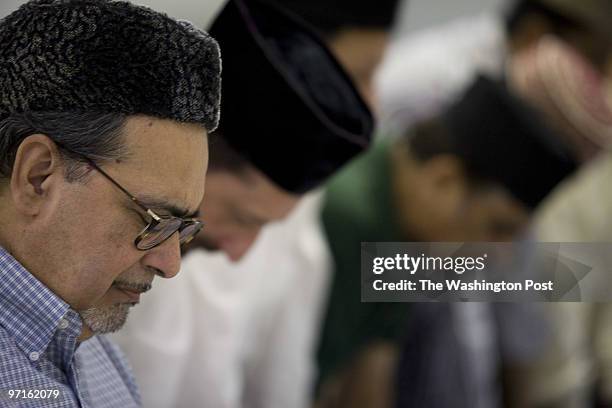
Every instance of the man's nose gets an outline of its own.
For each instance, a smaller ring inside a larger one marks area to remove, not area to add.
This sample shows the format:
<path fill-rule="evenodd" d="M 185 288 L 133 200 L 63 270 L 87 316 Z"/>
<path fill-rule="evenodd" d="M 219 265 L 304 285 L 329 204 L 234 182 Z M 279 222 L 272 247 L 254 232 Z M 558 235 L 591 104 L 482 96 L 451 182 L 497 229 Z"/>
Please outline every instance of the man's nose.
<path fill-rule="evenodd" d="M 143 257 L 142 261 L 145 267 L 152 268 L 158 271 L 160 276 L 164 278 L 172 278 L 176 276 L 180 269 L 181 253 L 180 249 L 179 234 L 177 232 L 161 244 L 147 251 L 146 255 Z"/>

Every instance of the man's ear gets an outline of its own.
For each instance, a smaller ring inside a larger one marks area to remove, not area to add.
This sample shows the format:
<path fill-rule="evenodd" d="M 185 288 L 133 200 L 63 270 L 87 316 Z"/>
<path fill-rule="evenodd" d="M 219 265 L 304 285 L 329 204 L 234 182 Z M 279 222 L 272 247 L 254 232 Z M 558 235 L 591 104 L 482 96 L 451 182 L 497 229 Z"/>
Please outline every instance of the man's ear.
<path fill-rule="evenodd" d="M 49 199 L 57 182 L 63 179 L 62 169 L 60 165 L 60 156 L 56 145 L 47 135 L 35 134 L 27 137 L 23 140 L 17 150 L 10 180 L 10 190 L 16 210 L 27 215 L 34 216 L 39 213 L 44 202 Z"/>

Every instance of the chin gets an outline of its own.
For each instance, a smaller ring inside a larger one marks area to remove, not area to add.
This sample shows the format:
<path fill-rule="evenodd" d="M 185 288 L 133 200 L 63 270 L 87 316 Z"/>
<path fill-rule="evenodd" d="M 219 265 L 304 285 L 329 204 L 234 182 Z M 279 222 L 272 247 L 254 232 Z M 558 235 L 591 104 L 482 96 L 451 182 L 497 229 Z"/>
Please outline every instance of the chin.
<path fill-rule="evenodd" d="M 93 333 L 100 334 L 111 333 L 117 331 L 122 328 L 126 321 L 129 313 L 129 309 L 135 304 L 132 303 L 120 303 L 109 306 L 93 307 L 80 312 L 80 314 L 84 324 L 88 326 Z"/>

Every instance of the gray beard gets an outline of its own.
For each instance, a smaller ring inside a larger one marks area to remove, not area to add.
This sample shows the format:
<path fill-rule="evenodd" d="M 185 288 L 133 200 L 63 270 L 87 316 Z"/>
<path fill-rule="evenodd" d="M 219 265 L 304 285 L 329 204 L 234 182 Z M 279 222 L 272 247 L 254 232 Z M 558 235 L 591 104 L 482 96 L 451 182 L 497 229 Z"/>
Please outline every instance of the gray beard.
<path fill-rule="evenodd" d="M 121 303 L 110 306 L 102 307 L 93 307 L 80 312 L 80 314 L 84 324 L 88 326 L 94 333 L 101 334 L 114 332 L 120 329 L 126 322 L 130 307 L 134 305 L 127 303 Z"/>

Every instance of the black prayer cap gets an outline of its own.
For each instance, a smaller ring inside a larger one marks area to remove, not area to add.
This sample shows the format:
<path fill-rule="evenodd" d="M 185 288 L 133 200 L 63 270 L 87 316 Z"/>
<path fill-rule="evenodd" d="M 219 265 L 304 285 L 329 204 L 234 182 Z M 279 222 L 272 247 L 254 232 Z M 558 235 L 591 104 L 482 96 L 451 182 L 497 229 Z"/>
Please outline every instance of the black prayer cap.
<path fill-rule="evenodd" d="M 398 6 L 398 0 L 275 0 L 300 16 L 323 32 L 330 34 L 343 28 L 350 27 L 381 29 L 387 30 L 391 28 Z"/>
<path fill-rule="evenodd" d="M 452 136 L 457 153 L 464 161 L 469 171 L 473 173 L 501 183 L 518 199 L 532 209 L 562 180 L 576 169 L 577 165 L 561 138 L 548 128 L 533 110 L 506 90 L 505 84 L 480 76 L 467 90 L 461 99 L 446 110 L 442 117 L 443 122 Z"/>
<path fill-rule="evenodd" d="M 209 131 L 213 131 L 218 125 L 220 94 L 220 55 L 217 43 L 206 33 L 183 21 L 178 21 L 148 8 L 134 5 L 128 2 L 107 0 L 35 0 L 27 3 L 0 21 L 0 120 L 13 113 L 28 111 L 92 111 L 142 114 L 185 122 L 201 123 Z"/>
<path fill-rule="evenodd" d="M 318 36 L 297 17 L 268 2 L 256 0 L 230 0 L 213 23 L 210 32 L 220 44 L 223 52 L 223 67 L 222 114 L 219 130 L 220 135 L 236 150 L 280 187 L 290 192 L 301 193 L 316 187 L 345 163 L 369 146 L 374 126 L 372 115 L 350 79 Z"/>

